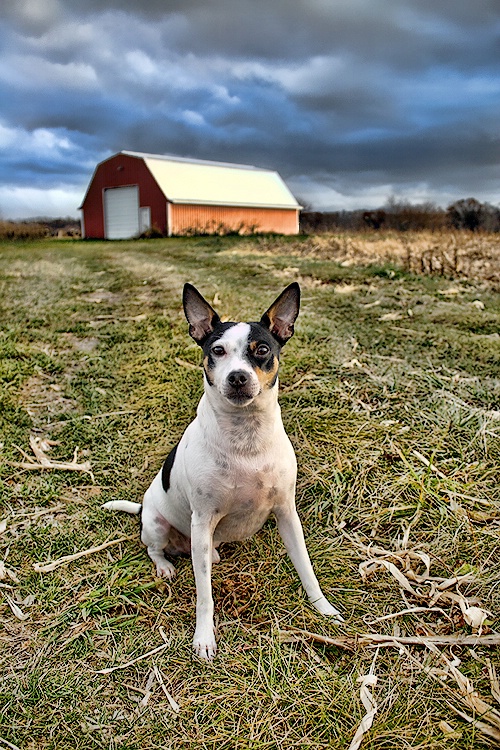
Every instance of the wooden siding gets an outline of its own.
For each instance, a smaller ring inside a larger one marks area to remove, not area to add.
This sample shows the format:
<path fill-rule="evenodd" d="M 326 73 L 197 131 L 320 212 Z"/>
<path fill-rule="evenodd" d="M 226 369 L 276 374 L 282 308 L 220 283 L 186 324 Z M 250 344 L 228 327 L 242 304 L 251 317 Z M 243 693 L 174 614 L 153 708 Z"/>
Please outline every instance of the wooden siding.
<path fill-rule="evenodd" d="M 282 234 L 298 234 L 298 209 L 253 208 L 249 207 L 178 204 L 170 203 L 169 208 L 169 234 L 177 235 L 237 231 L 242 233 L 263 232 L 274 232 Z"/>
<path fill-rule="evenodd" d="M 123 154 L 119 154 L 98 165 L 82 205 L 86 238 L 105 238 L 105 233 L 103 201 L 105 188 L 139 185 L 139 207 L 151 207 L 151 224 L 163 233 L 167 234 L 166 199 L 143 160 Z"/>

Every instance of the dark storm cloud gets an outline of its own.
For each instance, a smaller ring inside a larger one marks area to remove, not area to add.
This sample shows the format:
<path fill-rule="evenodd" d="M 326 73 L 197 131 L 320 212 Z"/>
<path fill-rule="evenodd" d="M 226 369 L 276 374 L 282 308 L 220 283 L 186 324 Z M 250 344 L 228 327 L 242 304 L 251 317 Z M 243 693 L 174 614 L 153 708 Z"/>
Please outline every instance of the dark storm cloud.
<path fill-rule="evenodd" d="M 195 0 L 43 0 L 19 0 L 4 11 L 0 26 L 2 65 L 0 69 L 0 155 L 3 179 L 0 188 L 0 210 L 11 214 L 22 191 L 36 187 L 66 192 L 76 207 L 96 162 L 121 148 L 249 163 L 278 169 L 302 197 L 323 208 L 377 205 L 391 192 L 411 199 L 445 201 L 474 192 L 483 200 L 499 201 L 498 156 L 498 123 L 500 95 L 500 15 L 496 2 L 390 0 L 338 2 L 328 0 L 213 0 L 210 4 Z"/>

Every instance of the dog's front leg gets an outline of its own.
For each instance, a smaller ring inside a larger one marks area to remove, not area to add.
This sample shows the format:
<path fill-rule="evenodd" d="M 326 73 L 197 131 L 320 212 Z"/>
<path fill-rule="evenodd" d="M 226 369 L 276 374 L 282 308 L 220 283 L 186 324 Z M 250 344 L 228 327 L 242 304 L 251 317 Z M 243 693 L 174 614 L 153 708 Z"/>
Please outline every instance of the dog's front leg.
<path fill-rule="evenodd" d="M 326 598 L 322 592 L 310 561 L 305 542 L 302 526 L 295 507 L 276 510 L 276 517 L 279 531 L 292 562 L 298 573 L 303 586 L 311 603 L 320 613 L 331 617 L 338 622 L 344 622 L 341 614 Z"/>
<path fill-rule="evenodd" d="M 215 656 L 216 648 L 214 621 L 214 607 L 212 594 L 211 577 L 213 541 L 213 535 L 217 520 L 198 515 L 194 512 L 192 516 L 191 529 L 191 551 L 196 587 L 196 626 L 193 644 L 194 651 L 201 659 L 210 660 Z"/>

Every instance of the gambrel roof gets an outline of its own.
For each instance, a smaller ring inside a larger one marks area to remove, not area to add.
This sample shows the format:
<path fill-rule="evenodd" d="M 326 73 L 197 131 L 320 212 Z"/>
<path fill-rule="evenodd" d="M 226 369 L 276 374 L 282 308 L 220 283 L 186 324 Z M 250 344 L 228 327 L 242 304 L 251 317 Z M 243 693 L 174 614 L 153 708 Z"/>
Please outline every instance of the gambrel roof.
<path fill-rule="evenodd" d="M 277 172 L 246 165 L 200 160 L 167 155 L 163 156 L 123 150 L 121 154 L 142 159 L 167 199 L 173 203 L 200 204 L 204 205 L 237 206 L 297 209 L 301 207 Z"/>

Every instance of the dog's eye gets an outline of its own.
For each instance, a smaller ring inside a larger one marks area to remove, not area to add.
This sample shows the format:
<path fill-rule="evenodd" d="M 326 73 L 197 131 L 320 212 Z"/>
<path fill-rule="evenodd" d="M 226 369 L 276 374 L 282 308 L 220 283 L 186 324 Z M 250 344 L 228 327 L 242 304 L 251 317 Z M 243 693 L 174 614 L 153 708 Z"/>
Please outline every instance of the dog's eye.
<path fill-rule="evenodd" d="M 225 354 L 225 350 L 223 346 L 219 345 L 215 345 L 211 350 L 213 355 L 217 356 L 221 356 Z"/>
<path fill-rule="evenodd" d="M 255 352 L 256 355 L 262 357 L 266 356 L 269 354 L 270 350 L 269 346 L 265 344 L 260 344 L 257 348 Z"/>

